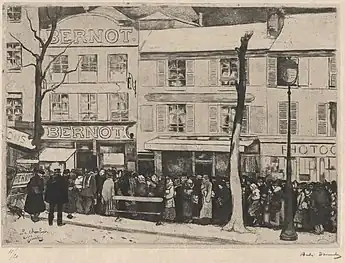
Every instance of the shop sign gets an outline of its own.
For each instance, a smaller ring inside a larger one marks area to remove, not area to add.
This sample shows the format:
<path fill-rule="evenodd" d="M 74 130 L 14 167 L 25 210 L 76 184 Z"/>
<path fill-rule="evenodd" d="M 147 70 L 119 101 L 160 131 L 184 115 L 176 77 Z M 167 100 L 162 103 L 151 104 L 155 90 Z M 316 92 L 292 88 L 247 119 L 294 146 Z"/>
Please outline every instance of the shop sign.
<path fill-rule="evenodd" d="M 44 134 L 42 139 L 58 139 L 79 140 L 128 140 L 129 138 L 127 134 L 127 126 L 44 126 Z"/>
<path fill-rule="evenodd" d="M 7 128 L 7 142 L 15 144 L 28 149 L 33 149 L 36 147 L 31 144 L 32 140 L 30 139 L 29 138 L 29 134 L 10 128 Z"/>
<path fill-rule="evenodd" d="M 118 45 L 116 46 L 136 45 L 138 41 L 137 32 L 134 28 L 129 28 L 123 27 L 121 28 L 90 28 L 86 29 L 78 28 L 69 29 L 65 28 L 58 29 L 54 32 L 51 44 L 54 45 L 69 45 L 67 44 L 76 45 L 95 45 L 99 46 L 104 45 Z M 46 31 L 47 37 L 50 33 L 50 31 Z"/>
<path fill-rule="evenodd" d="M 34 175 L 33 173 L 20 173 L 16 174 L 16 175 L 12 185 L 13 188 L 23 187 L 27 185 L 30 180 Z"/>
<path fill-rule="evenodd" d="M 295 157 L 312 156 L 329 156 L 331 157 L 336 156 L 336 145 L 334 144 L 292 144 L 291 147 L 291 155 Z M 261 147 L 262 154 L 266 155 L 275 156 L 286 156 L 287 152 L 287 145 L 285 144 L 275 144 L 271 143 L 273 144 L 262 144 Z"/>

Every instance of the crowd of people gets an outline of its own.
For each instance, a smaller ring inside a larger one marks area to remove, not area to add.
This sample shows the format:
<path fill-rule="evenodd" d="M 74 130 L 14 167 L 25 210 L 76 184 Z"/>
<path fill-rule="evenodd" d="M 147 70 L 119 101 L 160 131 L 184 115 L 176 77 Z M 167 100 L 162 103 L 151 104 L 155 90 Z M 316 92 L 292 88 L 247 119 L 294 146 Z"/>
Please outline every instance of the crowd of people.
<path fill-rule="evenodd" d="M 170 177 L 164 177 L 156 174 L 145 176 L 137 173 L 112 169 L 89 170 L 81 169 L 62 171 L 56 168 L 47 178 L 45 183 L 41 176 L 47 172 L 36 170 L 27 187 L 28 196 L 25 205 L 25 211 L 31 215 L 33 221 L 37 221 L 39 213 L 45 211 L 45 202 L 49 204 L 49 224 L 52 224 L 55 208 L 58 213 L 57 221 L 58 225 L 62 225 L 62 212 L 68 213 L 68 218 L 72 219 L 74 213 L 87 214 L 98 214 L 108 216 L 118 216 L 129 217 L 134 219 L 174 222 L 224 225 L 230 220 L 232 212 L 232 197 L 229 182 L 221 178 L 212 179 L 207 175 L 188 176 L 185 174 L 176 178 Z M 295 181 L 293 185 L 294 224 L 299 231 L 312 231 L 319 235 L 325 231 L 335 232 L 337 228 L 337 182 L 311 183 L 299 183 Z M 284 220 L 285 180 L 267 180 L 261 177 L 257 178 L 242 177 L 242 186 L 243 216 L 245 225 L 278 228 L 282 227 Z M 114 196 L 144 197 L 144 201 L 137 202 L 130 198 L 114 202 Z M 160 197 L 163 202 L 151 202 L 149 197 Z"/>

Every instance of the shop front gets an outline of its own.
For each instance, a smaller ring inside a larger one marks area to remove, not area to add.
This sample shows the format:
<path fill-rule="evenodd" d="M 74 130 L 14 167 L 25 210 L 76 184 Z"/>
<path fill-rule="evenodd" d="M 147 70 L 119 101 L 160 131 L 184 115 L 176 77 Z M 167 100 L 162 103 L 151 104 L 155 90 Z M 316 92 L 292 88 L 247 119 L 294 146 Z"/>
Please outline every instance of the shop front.
<path fill-rule="evenodd" d="M 43 138 L 46 149 L 50 149 L 51 154 L 54 154 L 54 150 L 60 149 L 59 155 L 55 159 L 56 162 L 64 163 L 68 164 L 69 168 L 84 168 L 88 169 L 105 168 L 111 167 L 119 169 L 136 170 L 136 143 L 132 135 L 128 134 L 128 128 L 134 125 L 134 123 L 119 125 L 121 124 L 96 124 L 88 123 L 88 125 L 71 125 L 73 124 L 45 125 L 44 128 L 45 132 Z"/>
<path fill-rule="evenodd" d="M 319 182 L 337 180 L 337 173 L 336 169 L 337 165 L 336 156 L 336 148 L 335 139 L 317 139 L 315 138 L 311 140 L 300 140 L 292 142 L 291 149 L 292 161 L 291 159 L 292 169 L 292 180 L 307 182 Z M 264 139 L 260 139 L 261 145 L 261 165 L 262 169 L 261 171 L 265 176 L 282 179 L 286 179 L 286 152 L 287 148 L 286 143 L 279 141 L 269 141 Z"/>
<path fill-rule="evenodd" d="M 167 138 L 159 137 L 145 143 L 145 149 L 153 152 L 154 158 L 154 165 L 155 173 L 162 174 L 167 176 L 178 177 L 185 175 L 189 176 L 194 175 L 207 175 L 213 178 L 226 178 L 229 176 L 230 142 L 228 137 L 221 137 L 195 138 L 187 137 L 175 138 L 171 137 Z M 260 169 L 259 146 L 258 141 L 253 138 L 242 138 L 240 144 L 240 162 L 242 175 L 257 175 Z"/>

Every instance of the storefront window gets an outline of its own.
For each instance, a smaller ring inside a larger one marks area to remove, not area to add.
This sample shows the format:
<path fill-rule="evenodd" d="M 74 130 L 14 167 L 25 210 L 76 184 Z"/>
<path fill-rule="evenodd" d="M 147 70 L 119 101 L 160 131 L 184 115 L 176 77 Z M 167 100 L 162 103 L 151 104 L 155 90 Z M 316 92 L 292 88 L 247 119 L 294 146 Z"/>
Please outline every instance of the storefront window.
<path fill-rule="evenodd" d="M 6 109 L 6 115 L 8 120 L 11 121 L 21 121 L 23 116 L 23 107 L 22 94 L 20 93 L 9 93 L 8 95 Z"/>
<path fill-rule="evenodd" d="M 244 173 L 253 174 L 257 175 L 255 174 L 259 173 L 259 157 L 255 155 L 242 155 L 241 158 L 241 171 Z"/>
<path fill-rule="evenodd" d="M 175 177 L 179 177 L 186 173 L 187 177 L 192 175 L 192 153 L 190 152 L 163 152 L 162 154 L 163 174 L 167 176 Z"/>
<path fill-rule="evenodd" d="M 168 77 L 168 82 L 170 87 L 177 87 L 186 86 L 186 61 L 184 60 L 169 60 L 168 63 L 168 70 L 169 68 Z"/>
<path fill-rule="evenodd" d="M 22 49 L 20 44 L 18 43 L 7 43 L 7 69 L 10 70 L 21 70 L 22 62 Z"/>
<path fill-rule="evenodd" d="M 108 55 L 108 81 L 111 82 L 126 82 L 127 74 L 127 55 L 125 54 L 112 54 Z"/>
<path fill-rule="evenodd" d="M 300 181 L 305 181 L 316 180 L 316 158 L 300 158 L 299 163 L 299 177 Z"/>
<path fill-rule="evenodd" d="M 205 175 L 212 176 L 213 164 L 213 153 L 211 152 L 195 152 L 195 174 L 198 175 Z"/>
<path fill-rule="evenodd" d="M 337 176 L 336 171 L 336 158 L 334 157 L 329 157 L 323 158 L 324 157 L 320 158 L 320 171 L 319 169 L 320 177 L 320 181 L 324 181 L 325 180 L 329 181 L 336 180 Z"/>
<path fill-rule="evenodd" d="M 97 95 L 95 94 L 80 94 L 80 119 L 83 121 L 96 121 L 97 119 Z"/>
<path fill-rule="evenodd" d="M 186 122 L 186 105 L 184 104 L 178 104 L 174 105 L 169 105 L 169 131 L 178 132 L 185 132 Z"/>
<path fill-rule="evenodd" d="M 215 153 L 215 162 L 216 160 L 215 167 L 216 177 L 226 177 L 226 179 L 229 175 L 229 168 L 230 154 L 228 153 Z"/>
<path fill-rule="evenodd" d="M 111 120 L 116 121 L 128 121 L 129 119 L 128 111 L 129 105 L 129 98 L 128 93 L 124 92 L 121 92 L 112 94 L 109 95 L 110 105 L 110 112 Z"/>
<path fill-rule="evenodd" d="M 58 94 L 54 93 L 52 94 L 51 95 L 51 116 L 52 120 L 67 120 L 69 116 L 69 99 L 68 94 Z"/>

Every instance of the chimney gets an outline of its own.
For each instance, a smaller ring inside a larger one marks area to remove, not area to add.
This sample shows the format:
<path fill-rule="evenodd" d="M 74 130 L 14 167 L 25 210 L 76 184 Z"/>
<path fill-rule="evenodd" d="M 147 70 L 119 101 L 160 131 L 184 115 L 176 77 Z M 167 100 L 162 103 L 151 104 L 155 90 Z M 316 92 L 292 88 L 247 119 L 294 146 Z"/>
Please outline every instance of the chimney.
<path fill-rule="evenodd" d="M 277 9 L 276 8 L 268 10 L 267 15 L 267 36 L 271 38 L 277 38 L 281 32 L 283 28 L 284 24 L 285 13 L 284 12 L 282 9 Z"/>
<path fill-rule="evenodd" d="M 88 12 L 90 8 L 89 6 L 83 6 L 85 12 Z"/>
<path fill-rule="evenodd" d="M 199 26 L 203 26 L 203 13 L 200 12 L 198 15 L 198 22 Z"/>

